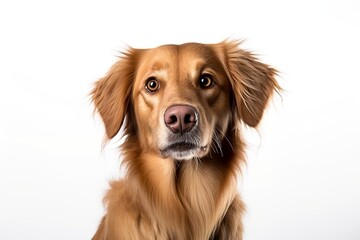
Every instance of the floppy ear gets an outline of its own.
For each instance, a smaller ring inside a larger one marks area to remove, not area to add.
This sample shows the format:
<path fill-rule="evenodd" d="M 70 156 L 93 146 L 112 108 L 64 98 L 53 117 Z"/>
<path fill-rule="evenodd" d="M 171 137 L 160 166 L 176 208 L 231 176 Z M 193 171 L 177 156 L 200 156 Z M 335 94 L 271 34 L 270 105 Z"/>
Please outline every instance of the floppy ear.
<path fill-rule="evenodd" d="M 137 53 L 136 49 L 130 49 L 124 53 L 120 60 L 113 65 L 106 76 L 97 81 L 94 88 L 91 93 L 92 99 L 95 105 L 96 110 L 98 111 L 105 125 L 107 138 L 110 139 L 114 137 L 120 129 L 127 114 L 130 101 L 133 81 L 134 81 L 136 65 Z"/>
<path fill-rule="evenodd" d="M 274 91 L 278 92 L 281 89 L 275 78 L 277 71 L 269 66 L 258 61 L 256 57 L 251 53 L 239 48 L 239 42 L 235 41 L 225 41 L 219 44 L 222 46 L 226 71 L 232 87 L 233 91 L 237 117 L 243 121 L 243 122 L 252 127 L 256 127 L 261 119 L 265 108 Z"/>

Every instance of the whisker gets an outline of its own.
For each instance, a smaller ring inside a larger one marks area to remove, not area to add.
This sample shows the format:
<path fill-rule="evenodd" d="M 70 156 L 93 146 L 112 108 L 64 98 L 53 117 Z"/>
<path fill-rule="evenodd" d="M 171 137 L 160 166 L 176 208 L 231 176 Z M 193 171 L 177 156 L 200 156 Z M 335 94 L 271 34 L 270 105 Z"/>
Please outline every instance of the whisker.
<path fill-rule="evenodd" d="M 226 134 L 223 133 L 219 128 L 215 126 L 215 130 L 219 131 L 224 137 L 225 140 L 227 141 L 231 148 L 233 152 L 235 152 L 234 148 L 231 142 L 226 135 Z"/>
<path fill-rule="evenodd" d="M 224 136 L 225 140 L 228 142 L 233 152 L 235 153 L 235 150 L 231 142 L 225 134 Z"/>
<path fill-rule="evenodd" d="M 216 126 L 215 129 L 212 139 L 213 139 L 214 148 L 217 149 L 215 152 L 216 153 L 220 153 L 221 156 L 223 156 L 223 153 L 220 139 L 217 132 L 220 132 L 218 128 Z M 218 149 L 220 151 L 217 151 Z"/>
<path fill-rule="evenodd" d="M 212 140 L 211 149 L 214 151 L 212 152 L 218 153 L 217 148 L 215 144 L 215 140 L 213 136 L 213 142 Z"/>

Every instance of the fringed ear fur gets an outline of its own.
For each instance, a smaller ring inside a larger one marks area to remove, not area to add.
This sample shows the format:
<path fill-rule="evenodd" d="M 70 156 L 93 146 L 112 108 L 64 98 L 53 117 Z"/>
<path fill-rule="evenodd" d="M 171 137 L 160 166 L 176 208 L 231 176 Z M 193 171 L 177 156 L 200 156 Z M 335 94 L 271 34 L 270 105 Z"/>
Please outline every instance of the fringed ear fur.
<path fill-rule="evenodd" d="M 264 110 L 269 100 L 275 91 L 279 92 L 281 89 L 275 78 L 277 71 L 264 63 L 259 62 L 257 58 L 251 53 L 240 48 L 239 49 L 240 41 L 224 41 L 219 44 L 223 52 L 224 62 L 227 74 L 231 84 L 233 92 L 237 116 L 241 120 L 249 126 L 256 127 L 259 123 L 263 115 Z"/>
<path fill-rule="evenodd" d="M 138 52 L 134 49 L 131 48 L 125 52 L 118 62 L 114 64 L 106 75 L 95 83 L 95 86 L 91 93 L 92 101 L 94 102 L 95 108 L 99 113 L 104 123 L 106 131 L 107 140 L 111 139 L 117 134 L 121 127 L 127 114 L 128 109 L 131 96 L 132 86 L 134 79 Z"/>

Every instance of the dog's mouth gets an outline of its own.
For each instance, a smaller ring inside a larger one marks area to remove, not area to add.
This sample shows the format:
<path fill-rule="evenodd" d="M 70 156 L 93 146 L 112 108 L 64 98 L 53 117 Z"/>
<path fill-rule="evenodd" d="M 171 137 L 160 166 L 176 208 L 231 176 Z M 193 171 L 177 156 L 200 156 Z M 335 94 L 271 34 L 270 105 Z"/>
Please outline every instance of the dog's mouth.
<path fill-rule="evenodd" d="M 174 142 L 176 143 L 171 143 L 164 148 L 160 150 L 162 156 L 165 157 L 170 157 L 179 160 L 187 160 L 192 158 L 198 155 L 202 152 L 206 152 L 207 146 L 200 146 L 194 143 L 188 142 Z"/>
<path fill-rule="evenodd" d="M 177 142 L 179 143 L 174 143 L 169 145 L 165 150 L 172 151 L 187 151 L 199 148 L 196 144 L 184 142 Z"/>

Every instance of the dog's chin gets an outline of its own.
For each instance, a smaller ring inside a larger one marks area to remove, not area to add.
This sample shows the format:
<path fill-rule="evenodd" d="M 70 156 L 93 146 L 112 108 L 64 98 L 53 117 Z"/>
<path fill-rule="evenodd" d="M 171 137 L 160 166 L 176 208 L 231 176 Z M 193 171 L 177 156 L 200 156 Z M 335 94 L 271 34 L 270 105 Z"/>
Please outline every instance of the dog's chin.
<path fill-rule="evenodd" d="M 206 146 L 198 146 L 194 144 L 184 143 L 174 143 L 176 144 L 171 144 L 160 150 L 161 156 L 165 158 L 170 158 L 176 160 L 191 160 L 195 158 L 200 158 L 206 155 L 208 147 Z"/>

